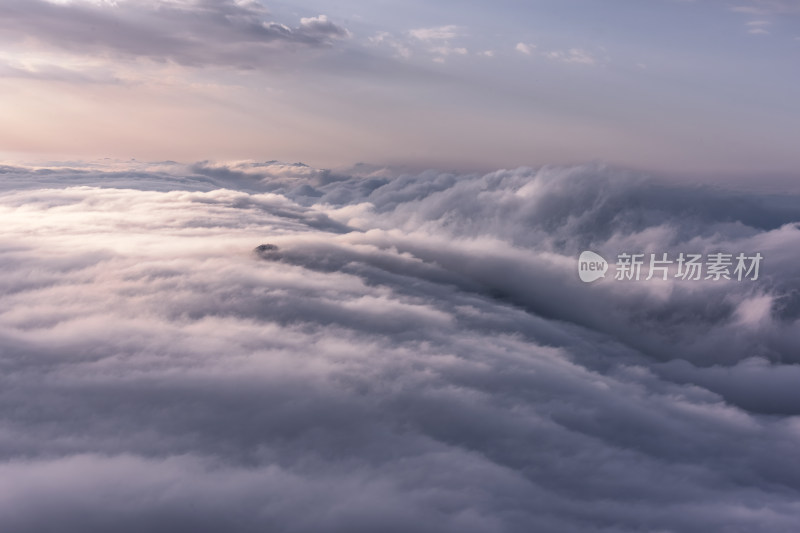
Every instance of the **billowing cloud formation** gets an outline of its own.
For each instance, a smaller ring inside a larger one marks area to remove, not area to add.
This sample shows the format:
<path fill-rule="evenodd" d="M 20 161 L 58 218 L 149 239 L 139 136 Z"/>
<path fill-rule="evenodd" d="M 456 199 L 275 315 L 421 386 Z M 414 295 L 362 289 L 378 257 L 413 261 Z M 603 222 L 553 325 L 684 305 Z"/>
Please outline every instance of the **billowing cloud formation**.
<path fill-rule="evenodd" d="M 54 524 L 69 531 L 454 531 L 463 532 L 794 531 L 799 518 L 800 465 L 795 458 L 800 436 L 796 386 L 800 312 L 796 263 L 800 237 L 798 199 L 748 196 L 709 189 L 671 187 L 603 167 L 516 169 L 482 175 L 396 174 L 362 166 L 344 174 L 279 163 L 197 164 L 190 167 L 167 163 L 37 168 L 3 167 L 0 310 L 0 491 L 0 525 L 9 532 L 43 531 Z M 758 282 L 601 282 L 587 286 L 578 280 L 574 261 L 583 248 L 611 257 L 619 251 L 760 251 L 766 259 Z"/>
<path fill-rule="evenodd" d="M 347 30 L 331 21 L 324 15 L 302 19 L 296 28 L 269 20 L 267 11 L 257 2 L 226 0 L 155 0 L 143 2 L 85 2 L 55 3 L 44 0 L 9 0 L 0 4 L 0 28 L 5 39 L 15 38 L 37 43 L 53 49 L 96 56 L 105 54 L 135 58 L 145 58 L 193 66 L 218 65 L 248 68 L 266 64 L 274 60 L 274 52 L 290 46 L 320 47 L 347 36 Z"/>

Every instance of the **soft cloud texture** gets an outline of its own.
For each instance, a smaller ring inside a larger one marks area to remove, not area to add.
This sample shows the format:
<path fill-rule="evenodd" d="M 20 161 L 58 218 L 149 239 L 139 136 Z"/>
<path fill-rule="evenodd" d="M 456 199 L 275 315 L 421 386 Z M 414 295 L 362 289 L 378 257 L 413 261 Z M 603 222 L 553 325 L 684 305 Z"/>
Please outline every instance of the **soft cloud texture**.
<path fill-rule="evenodd" d="M 595 58 L 590 54 L 584 50 L 575 48 L 573 48 L 566 51 L 552 51 L 545 54 L 549 59 L 551 59 L 567 63 L 581 64 L 588 65 L 592 65 L 596 63 Z"/>
<path fill-rule="evenodd" d="M 250 68 L 273 63 L 278 52 L 299 47 L 322 47 L 349 35 L 348 31 L 323 15 L 301 19 L 298 26 L 292 27 L 269 20 L 267 11 L 260 3 L 229 0 L 157 0 L 142 2 L 127 1 L 108 3 L 77 2 L 55 3 L 44 0 L 9 0 L 0 4 L 0 29 L 6 42 L 23 41 L 59 51 L 100 56 L 106 55 L 174 62 L 183 65 L 193 66 L 216 65 Z"/>
<path fill-rule="evenodd" d="M 535 47 L 536 46 L 520 42 L 515 45 L 515 50 L 521 53 L 526 55 L 530 55 L 533 51 Z"/>
<path fill-rule="evenodd" d="M 410 36 L 422 41 L 440 41 L 453 39 L 459 35 L 459 28 L 454 25 L 447 25 L 436 27 L 414 29 L 409 31 Z"/>
<path fill-rule="evenodd" d="M 799 517 L 800 466 L 794 458 L 800 435 L 792 377 L 797 373 L 800 311 L 796 268 L 800 213 L 795 197 L 749 196 L 705 188 L 669 186 L 605 166 L 503 170 L 483 175 L 404 174 L 362 165 L 343 173 L 278 163 L 108 163 L 2 167 L 0 258 L 2 262 L 0 329 L 0 492 L 0 525 L 4 531 L 42 531 L 53 525 L 75 531 L 450 531 L 467 532 L 794 531 Z M 619 251 L 760 251 L 766 257 L 759 283 L 580 283 L 575 272 L 577 254 L 585 248 L 610 256 Z"/>

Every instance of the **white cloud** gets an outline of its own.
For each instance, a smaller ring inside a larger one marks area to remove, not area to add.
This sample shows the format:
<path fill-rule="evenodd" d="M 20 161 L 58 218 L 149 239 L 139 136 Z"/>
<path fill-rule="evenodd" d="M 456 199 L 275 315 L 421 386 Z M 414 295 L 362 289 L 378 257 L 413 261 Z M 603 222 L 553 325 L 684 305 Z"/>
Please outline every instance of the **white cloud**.
<path fill-rule="evenodd" d="M 409 34 L 416 39 L 423 41 L 437 41 L 453 39 L 460 35 L 460 30 L 458 26 L 454 25 L 445 25 L 443 26 L 433 27 L 414 29 L 409 31 Z"/>
<path fill-rule="evenodd" d="M 515 50 L 523 54 L 527 55 L 531 55 L 533 51 L 537 47 L 534 45 L 520 42 L 515 45 Z"/>
<path fill-rule="evenodd" d="M 752 6 L 736 6 L 732 7 L 732 11 L 740 13 L 760 15 L 761 14 L 765 14 L 765 10 Z"/>
<path fill-rule="evenodd" d="M 467 55 L 470 51 L 465 47 L 452 44 L 449 41 L 461 36 L 461 29 L 454 25 L 446 25 L 437 27 L 422 28 L 411 30 L 404 37 L 398 37 L 387 32 L 380 32 L 369 39 L 372 44 L 384 44 L 393 48 L 398 56 L 405 58 L 411 57 L 412 53 L 428 54 L 435 63 L 445 63 L 448 56 L 459 55 Z"/>
<path fill-rule="evenodd" d="M 766 28 L 770 25 L 770 22 L 765 20 L 754 20 L 746 23 L 748 29 L 748 33 L 757 35 L 760 34 L 769 34 L 769 32 Z"/>
<path fill-rule="evenodd" d="M 589 53 L 582 49 L 577 48 L 573 48 L 566 51 L 551 51 L 544 54 L 547 58 L 566 63 L 593 65 L 596 63 L 596 59 Z"/>
<path fill-rule="evenodd" d="M 463 47 L 439 46 L 430 49 L 429 52 L 438 56 L 434 58 L 434 61 L 440 62 L 444 62 L 445 58 L 452 55 L 458 55 L 463 56 L 468 54 L 468 50 Z"/>
<path fill-rule="evenodd" d="M 734 6 L 731 9 L 736 12 L 757 15 L 794 15 L 800 12 L 800 4 L 795 0 L 752 0 L 748 3 Z"/>
<path fill-rule="evenodd" d="M 196 531 L 389 531 L 494 532 L 636 530 L 645 522 L 653 531 L 792 531 L 800 518 L 796 504 L 800 470 L 791 459 L 799 443 L 797 370 L 800 341 L 800 301 L 796 296 L 800 209 L 795 198 L 749 197 L 717 190 L 665 186 L 600 166 L 504 170 L 483 174 L 367 172 L 366 176 L 273 162 L 121 164 L 35 168 L 4 166 L 0 190 L 0 298 L 0 391 L 0 494 L 0 523 L 17 532 L 44 531 L 57 522 L 64 531 Z M 576 254 L 588 247 L 608 256 L 615 250 L 760 250 L 770 264 L 759 284 L 670 283 L 667 291 L 645 283 L 584 286 L 574 272 Z M 253 253 L 261 243 L 277 246 Z"/>
<path fill-rule="evenodd" d="M 379 32 L 370 38 L 369 37 L 369 42 L 376 45 L 386 45 L 393 49 L 396 57 L 407 59 L 412 56 L 412 51 L 406 42 L 397 38 L 388 32 Z"/>

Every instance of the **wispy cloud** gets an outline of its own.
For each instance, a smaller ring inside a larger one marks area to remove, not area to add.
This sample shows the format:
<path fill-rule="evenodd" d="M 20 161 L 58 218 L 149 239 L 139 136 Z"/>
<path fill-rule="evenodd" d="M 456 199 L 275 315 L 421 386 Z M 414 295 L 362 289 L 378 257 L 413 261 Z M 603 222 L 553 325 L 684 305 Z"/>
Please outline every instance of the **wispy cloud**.
<path fill-rule="evenodd" d="M 553 51 L 545 52 L 544 55 L 549 59 L 561 62 L 574 64 L 593 65 L 597 62 L 596 58 L 588 52 L 579 48 L 574 48 L 564 51 Z"/>
<path fill-rule="evenodd" d="M 756 35 L 762 34 L 763 35 L 770 34 L 767 28 L 770 24 L 770 22 L 765 20 L 753 20 L 746 23 L 748 29 L 748 33 Z"/>
<path fill-rule="evenodd" d="M 37 46 L 75 54 L 104 55 L 133 58 L 145 58 L 157 61 L 170 61 L 187 66 L 224 65 L 242 68 L 258 67 L 276 61 L 282 50 L 326 47 L 350 34 L 348 30 L 336 24 L 323 15 L 301 19 L 299 25 L 293 27 L 267 19 L 267 12 L 258 3 L 227 0 L 209 2 L 204 0 L 101 3 L 78 2 L 57 4 L 41 0 L 10 0 L 0 4 L 0 26 L 5 41 L 33 43 Z"/>
<path fill-rule="evenodd" d="M 515 45 L 515 50 L 525 55 L 531 55 L 537 46 L 526 43 L 520 42 Z"/>
<path fill-rule="evenodd" d="M 738 2 L 730 8 L 736 12 L 757 15 L 767 15 L 772 14 L 776 15 L 793 14 L 800 13 L 800 4 L 795 0 L 752 0 L 749 2 Z"/>
<path fill-rule="evenodd" d="M 443 26 L 433 27 L 413 29 L 409 31 L 409 34 L 416 39 L 427 42 L 432 41 L 438 41 L 454 39 L 460 35 L 460 28 L 455 25 L 445 25 Z"/>
<path fill-rule="evenodd" d="M 419 46 L 419 42 L 425 47 L 424 52 L 432 57 L 433 62 L 444 63 L 449 56 L 458 55 L 468 55 L 469 51 L 465 46 L 453 44 L 452 41 L 464 36 L 464 28 L 454 25 L 445 25 L 441 26 L 413 29 L 407 32 L 410 37 L 412 42 L 407 42 L 404 46 L 408 47 Z"/>
<path fill-rule="evenodd" d="M 385 45 L 394 50 L 396 57 L 407 59 L 412 56 L 412 50 L 406 40 L 399 39 L 388 32 L 379 32 L 368 39 L 369 43 L 376 45 Z"/>

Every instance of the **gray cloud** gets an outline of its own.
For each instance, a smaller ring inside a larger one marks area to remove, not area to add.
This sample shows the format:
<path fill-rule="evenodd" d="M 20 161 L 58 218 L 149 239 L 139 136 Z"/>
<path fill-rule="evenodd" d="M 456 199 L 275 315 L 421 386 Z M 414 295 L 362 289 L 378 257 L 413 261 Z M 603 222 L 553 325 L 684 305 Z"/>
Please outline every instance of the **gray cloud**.
<path fill-rule="evenodd" d="M 6 40 L 12 39 L 32 41 L 57 50 L 80 54 L 118 56 L 166 61 L 192 66 L 216 65 L 249 68 L 275 63 L 276 52 L 295 47 L 325 47 L 348 35 L 348 31 L 323 16 L 301 19 L 299 25 L 291 27 L 268 19 L 268 14 L 259 3 L 228 0 L 157 1 L 106 3 L 77 2 L 65 4 L 57 4 L 42 0 L 9 0 L 0 4 L 0 27 Z"/>
<path fill-rule="evenodd" d="M 344 173 L 279 162 L 226 164 L 107 163 L 3 168 L 0 295 L 0 491 L 0 524 L 4 530 L 26 532 L 52 528 L 87 531 L 453 531 L 466 532 L 794 531 L 798 518 L 797 409 L 790 378 L 797 373 L 798 323 L 796 256 L 799 216 L 796 198 L 743 195 L 716 190 L 671 186 L 602 166 L 504 170 L 485 175 L 405 174 L 362 166 Z M 767 257 L 761 283 L 663 285 L 607 282 L 585 287 L 575 275 L 575 257 L 586 246 L 608 255 L 620 250 L 759 250 Z M 264 242 L 277 248 L 260 256 L 251 250 Z M 762 316 L 742 312 L 769 303 Z"/>

